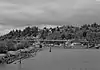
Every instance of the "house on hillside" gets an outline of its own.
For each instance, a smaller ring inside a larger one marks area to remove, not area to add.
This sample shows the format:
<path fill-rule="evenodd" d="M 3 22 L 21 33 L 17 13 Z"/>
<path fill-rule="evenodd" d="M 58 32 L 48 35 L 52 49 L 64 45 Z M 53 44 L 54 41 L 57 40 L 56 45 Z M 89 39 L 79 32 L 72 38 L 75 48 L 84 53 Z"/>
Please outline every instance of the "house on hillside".
<path fill-rule="evenodd" d="M 99 49 L 100 48 L 100 44 L 99 44 L 94 47 L 97 49 Z"/>
<path fill-rule="evenodd" d="M 33 36 L 29 36 L 24 39 L 29 40 L 35 40 L 39 38 Z"/>
<path fill-rule="evenodd" d="M 84 40 L 72 39 L 74 40 L 70 40 L 65 43 L 66 47 L 69 48 L 84 48 L 83 44 L 81 43 L 86 41 Z"/>

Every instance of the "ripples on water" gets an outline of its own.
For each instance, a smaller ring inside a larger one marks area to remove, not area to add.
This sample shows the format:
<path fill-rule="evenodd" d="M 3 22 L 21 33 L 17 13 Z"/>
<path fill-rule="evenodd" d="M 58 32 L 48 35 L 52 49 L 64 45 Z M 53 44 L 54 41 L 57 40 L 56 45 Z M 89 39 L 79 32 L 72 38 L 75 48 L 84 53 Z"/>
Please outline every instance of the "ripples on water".
<path fill-rule="evenodd" d="M 72 49 L 52 49 L 52 52 L 49 52 L 49 49 L 46 49 L 37 54 L 37 56 L 33 58 L 28 58 L 30 59 L 23 60 L 21 66 L 19 63 L 15 64 L 4 65 L 0 65 L 0 70 L 100 70 L 100 50 L 87 50 L 83 49 L 85 50 L 79 49 L 81 50 L 74 49 L 76 50 Z"/>

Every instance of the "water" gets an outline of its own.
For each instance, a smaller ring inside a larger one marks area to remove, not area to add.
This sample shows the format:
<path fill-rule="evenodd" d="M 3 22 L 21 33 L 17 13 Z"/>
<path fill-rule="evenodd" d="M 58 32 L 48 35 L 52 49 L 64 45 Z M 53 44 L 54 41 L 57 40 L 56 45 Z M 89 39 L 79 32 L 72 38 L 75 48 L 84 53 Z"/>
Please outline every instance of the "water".
<path fill-rule="evenodd" d="M 37 54 L 37 56 L 35 57 L 23 60 L 21 66 L 19 63 L 15 64 L 5 65 L 0 65 L 0 70 L 100 70 L 100 50 L 92 49 L 87 50 L 85 49 L 61 49 L 53 48 L 51 52 L 49 52 L 49 48 L 47 48 Z"/>

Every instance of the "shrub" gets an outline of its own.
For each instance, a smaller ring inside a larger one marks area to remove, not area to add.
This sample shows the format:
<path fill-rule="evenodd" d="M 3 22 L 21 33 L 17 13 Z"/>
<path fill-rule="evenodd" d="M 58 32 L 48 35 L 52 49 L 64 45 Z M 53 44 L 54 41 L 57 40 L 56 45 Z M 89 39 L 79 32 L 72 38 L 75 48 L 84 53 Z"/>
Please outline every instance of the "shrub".
<path fill-rule="evenodd" d="M 21 42 L 16 44 L 17 48 L 17 50 L 20 49 L 28 48 L 30 45 L 27 41 L 23 41 Z"/>
<path fill-rule="evenodd" d="M 5 43 L 6 42 L 0 42 L 0 53 L 7 53 L 7 47 Z"/>
<path fill-rule="evenodd" d="M 8 41 L 6 42 L 7 50 L 10 51 L 16 51 L 17 49 L 14 42 L 12 41 Z"/>

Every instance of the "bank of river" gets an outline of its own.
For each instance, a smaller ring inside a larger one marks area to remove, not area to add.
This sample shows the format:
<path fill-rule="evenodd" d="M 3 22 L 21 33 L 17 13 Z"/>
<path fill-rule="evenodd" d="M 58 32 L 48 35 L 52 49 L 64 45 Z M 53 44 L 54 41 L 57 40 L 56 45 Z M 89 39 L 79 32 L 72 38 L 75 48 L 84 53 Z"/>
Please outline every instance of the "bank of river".
<path fill-rule="evenodd" d="M 7 55 L 6 53 L 4 57 L 1 57 L 0 62 L 1 60 L 1 64 L 10 64 L 18 60 L 19 61 L 20 60 L 24 60 L 24 59 L 36 56 L 36 53 L 42 50 L 43 49 L 37 48 L 33 48 L 35 49 L 32 49 L 28 51 L 17 51 L 17 54 L 16 51 L 10 51 L 10 55 L 9 52 Z M 14 55 L 11 54 L 15 53 L 14 54 Z M 23 48 L 23 50 L 24 50 L 24 49 Z"/>
<path fill-rule="evenodd" d="M 96 49 L 87 49 L 89 50 L 85 49 L 66 49 L 52 48 L 51 52 L 49 52 L 49 48 L 45 48 L 44 50 L 39 52 L 35 57 L 31 58 L 30 58 L 23 60 L 21 66 L 19 63 L 15 64 L 11 64 L 3 66 L 0 67 L 0 70 L 100 70 L 100 50 Z"/>

